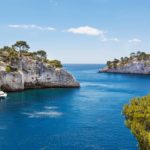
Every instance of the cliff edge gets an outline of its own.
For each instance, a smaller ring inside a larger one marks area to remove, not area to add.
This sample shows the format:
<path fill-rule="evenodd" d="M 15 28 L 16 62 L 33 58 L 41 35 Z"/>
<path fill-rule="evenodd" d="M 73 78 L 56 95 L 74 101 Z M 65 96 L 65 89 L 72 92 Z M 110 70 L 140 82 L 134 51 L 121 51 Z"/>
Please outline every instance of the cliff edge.
<path fill-rule="evenodd" d="M 137 74 L 150 74 L 150 54 L 147 54 L 143 52 L 139 52 L 135 53 L 131 53 L 130 56 L 131 57 L 124 57 L 123 59 L 123 57 L 119 59 L 114 59 L 114 61 L 107 61 L 107 66 L 99 70 L 100 74 L 101 72 L 116 73 L 120 73 Z"/>
<path fill-rule="evenodd" d="M 6 47 L 6 46 L 0 49 L 0 86 L 2 90 L 7 91 L 19 91 L 32 88 L 41 88 L 60 87 L 69 88 L 80 87 L 80 85 L 73 76 L 64 69 L 63 70 L 62 65 L 60 61 L 56 60 L 51 60 L 47 59 L 45 50 L 41 50 L 34 52 L 28 52 L 27 48 L 29 48 L 29 47 L 26 42 L 22 41 L 18 41 L 18 44 L 17 42 L 11 47 Z"/>

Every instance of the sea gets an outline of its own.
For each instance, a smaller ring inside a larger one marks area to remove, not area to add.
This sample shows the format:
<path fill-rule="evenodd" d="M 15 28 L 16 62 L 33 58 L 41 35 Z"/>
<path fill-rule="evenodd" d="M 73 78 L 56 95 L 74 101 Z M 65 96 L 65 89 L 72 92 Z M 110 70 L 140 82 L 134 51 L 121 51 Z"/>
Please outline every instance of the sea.
<path fill-rule="evenodd" d="M 65 64 L 64 68 L 74 75 L 75 78 L 80 82 L 81 86 L 80 88 L 57 88 L 37 89 L 27 90 L 20 92 L 8 93 L 8 97 L 6 99 L 0 100 L 0 150 L 138 150 L 138 143 L 136 139 L 125 125 L 125 119 L 122 113 L 122 109 L 125 104 L 129 103 L 130 99 L 134 97 L 137 97 L 149 94 L 150 90 L 150 76 L 146 75 L 117 74 L 109 73 L 98 73 L 98 70 L 104 66 L 99 64 Z"/>

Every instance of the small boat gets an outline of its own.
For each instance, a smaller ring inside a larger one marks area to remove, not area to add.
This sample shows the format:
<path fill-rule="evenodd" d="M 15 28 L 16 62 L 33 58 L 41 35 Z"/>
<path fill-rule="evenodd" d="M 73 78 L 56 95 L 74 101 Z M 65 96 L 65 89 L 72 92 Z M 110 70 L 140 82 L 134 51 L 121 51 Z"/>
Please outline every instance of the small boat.
<path fill-rule="evenodd" d="M 0 98 L 6 98 L 7 97 L 7 93 L 6 93 L 2 91 L 0 91 Z"/>

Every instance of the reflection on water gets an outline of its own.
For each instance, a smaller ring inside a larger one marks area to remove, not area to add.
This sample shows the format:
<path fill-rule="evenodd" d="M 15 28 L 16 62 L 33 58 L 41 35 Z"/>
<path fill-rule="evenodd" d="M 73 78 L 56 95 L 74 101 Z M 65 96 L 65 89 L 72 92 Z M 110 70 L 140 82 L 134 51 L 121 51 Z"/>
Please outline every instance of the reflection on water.
<path fill-rule="evenodd" d="M 45 106 L 45 110 L 44 108 L 43 111 L 37 111 L 29 112 L 25 112 L 22 114 L 29 116 L 27 117 L 32 118 L 47 117 L 52 117 L 50 118 L 56 117 L 60 117 L 63 113 L 58 111 L 58 107 L 49 106 Z"/>

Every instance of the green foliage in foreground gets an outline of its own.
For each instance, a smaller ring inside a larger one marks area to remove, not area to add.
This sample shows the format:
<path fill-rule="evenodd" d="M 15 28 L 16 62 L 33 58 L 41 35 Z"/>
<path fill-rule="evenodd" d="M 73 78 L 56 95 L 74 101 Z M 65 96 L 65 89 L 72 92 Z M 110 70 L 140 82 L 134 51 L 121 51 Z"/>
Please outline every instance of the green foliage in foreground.
<path fill-rule="evenodd" d="M 132 133 L 134 134 L 137 139 L 139 143 L 139 148 L 142 150 L 150 150 L 150 95 L 145 96 L 140 98 L 135 98 L 130 101 L 130 104 L 126 105 L 124 105 L 123 112 L 126 118 L 126 122 L 125 122 L 127 127 L 130 128 Z"/>

